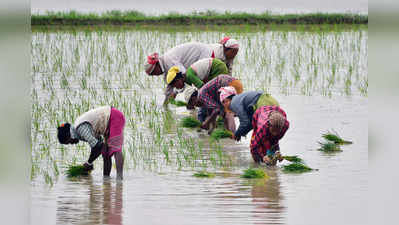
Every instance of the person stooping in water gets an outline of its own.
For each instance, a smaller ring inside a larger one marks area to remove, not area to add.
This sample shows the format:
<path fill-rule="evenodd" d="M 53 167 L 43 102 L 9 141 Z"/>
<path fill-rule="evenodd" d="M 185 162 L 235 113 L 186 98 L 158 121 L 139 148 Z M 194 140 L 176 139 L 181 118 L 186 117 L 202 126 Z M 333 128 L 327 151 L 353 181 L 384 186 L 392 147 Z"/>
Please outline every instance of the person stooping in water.
<path fill-rule="evenodd" d="M 289 127 L 289 123 L 286 118 L 286 114 L 283 109 L 279 107 L 279 103 L 272 96 L 261 91 L 248 91 L 238 95 L 233 92 L 227 92 L 222 88 L 220 91 L 223 98 L 221 101 L 226 110 L 231 110 L 235 115 L 239 117 L 240 124 L 238 128 L 235 132 L 232 138 L 238 141 L 251 130 L 253 130 L 250 147 L 252 156 L 255 162 L 264 162 L 270 165 L 275 165 L 277 161 L 282 161 L 282 157 L 280 153 L 279 141 L 285 134 Z"/>
<path fill-rule="evenodd" d="M 118 179 L 123 179 L 123 172 L 124 158 L 122 153 L 123 139 L 123 133 L 125 125 L 125 116 L 121 111 L 109 106 L 103 106 L 87 111 L 76 119 L 74 125 L 67 123 L 61 124 L 57 129 L 57 133 L 58 141 L 62 144 L 76 144 L 80 141 L 87 142 L 91 148 L 91 152 L 87 161 L 83 165 L 87 172 L 94 169 L 93 162 L 102 154 L 104 164 L 103 167 L 103 176 L 110 176 L 112 165 L 112 161 L 111 157 L 114 156 L 116 165 Z"/>
<path fill-rule="evenodd" d="M 209 133 L 211 133 L 215 127 L 216 123 L 216 117 L 219 115 L 223 116 L 225 128 L 233 132 L 235 131 L 235 127 L 234 120 L 232 120 L 232 114 L 229 112 L 224 112 L 223 107 L 220 101 L 220 94 L 219 89 L 223 87 L 231 86 L 237 93 L 241 93 L 243 90 L 243 86 L 240 80 L 237 79 L 228 75 L 220 75 L 207 83 L 201 88 L 197 91 L 195 88 L 191 87 L 185 90 L 185 99 L 187 103 L 187 109 L 193 109 L 196 107 L 201 107 L 205 108 L 205 115 L 197 115 L 202 123 L 201 128 L 209 130 Z"/>
<path fill-rule="evenodd" d="M 239 46 L 237 40 L 226 37 L 219 42 L 221 43 L 211 44 L 207 44 L 196 42 L 185 43 L 177 46 L 167 51 L 164 55 L 160 56 L 157 52 L 147 56 L 147 61 L 145 65 L 145 72 L 151 76 L 158 76 L 163 75 L 166 83 L 167 80 L 167 73 L 173 66 L 177 66 L 182 74 L 186 75 L 187 69 L 198 60 L 206 58 L 215 58 L 219 59 L 226 64 L 230 75 L 231 75 L 233 61 L 238 52 Z M 170 97 L 175 97 L 176 93 L 172 86 L 168 86 L 165 92 L 165 96 L 164 105 L 169 102 Z"/>

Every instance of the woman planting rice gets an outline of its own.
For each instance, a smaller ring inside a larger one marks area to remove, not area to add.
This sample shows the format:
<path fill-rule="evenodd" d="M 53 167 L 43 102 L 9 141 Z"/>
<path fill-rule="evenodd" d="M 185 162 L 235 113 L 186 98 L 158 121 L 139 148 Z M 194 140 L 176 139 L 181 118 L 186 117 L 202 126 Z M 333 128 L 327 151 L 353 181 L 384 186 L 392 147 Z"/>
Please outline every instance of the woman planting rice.
<path fill-rule="evenodd" d="M 192 85 L 196 86 L 197 88 L 201 88 L 204 84 L 221 74 L 228 74 L 228 69 L 225 63 L 220 60 L 216 58 L 206 58 L 198 61 L 191 65 L 188 69 L 186 74 L 182 73 L 177 66 L 173 66 L 168 72 L 167 79 L 168 88 L 169 90 L 174 88 L 179 89 L 184 89 L 185 85 L 186 84 L 191 86 Z M 206 115 L 206 108 L 200 108 L 199 113 L 201 115 Z M 171 91 L 170 94 L 172 96 L 167 96 L 166 99 L 174 98 L 177 95 Z"/>
<path fill-rule="evenodd" d="M 177 66 L 173 66 L 168 72 L 167 76 L 167 80 L 168 88 L 175 88 L 180 89 L 184 88 L 185 84 L 189 85 L 193 85 L 198 88 L 200 88 L 206 83 L 221 74 L 228 74 L 228 69 L 226 64 L 219 59 L 215 58 L 206 58 L 198 61 L 191 65 L 187 70 L 186 74 L 183 74 Z"/>
<path fill-rule="evenodd" d="M 145 71 L 149 76 L 156 75 L 154 76 L 164 75 L 164 80 L 166 81 L 168 71 L 174 66 L 177 66 L 182 74 L 186 74 L 186 69 L 199 60 L 206 58 L 215 58 L 219 59 L 225 63 L 231 75 L 233 61 L 239 49 L 239 43 L 235 40 L 227 37 L 222 39 L 220 43 L 214 44 L 207 44 L 195 42 L 192 42 L 179 45 L 169 50 L 162 56 L 155 52 L 147 57 L 147 62 L 145 66 Z M 164 103 L 166 104 L 171 96 L 175 96 L 172 86 L 169 86 L 165 92 L 166 97 Z"/>
<path fill-rule="evenodd" d="M 111 157 L 114 156 L 116 165 L 118 179 L 123 179 L 123 156 L 122 152 L 123 140 L 123 132 L 125 124 L 125 118 L 122 112 L 110 106 L 105 106 L 93 109 L 83 114 L 76 119 L 74 125 L 67 123 L 62 124 L 58 127 L 57 132 L 58 139 L 61 144 L 76 144 L 80 141 L 88 142 L 91 148 L 91 152 L 88 161 L 83 164 L 86 172 L 93 170 L 93 162 L 102 154 L 104 164 L 103 171 L 103 176 L 109 176 L 111 171 L 112 165 Z M 105 139 L 106 143 L 102 140 Z"/>
<path fill-rule="evenodd" d="M 199 113 L 198 118 L 202 123 L 201 128 L 210 130 L 210 134 L 215 127 L 216 119 L 217 115 L 221 114 L 224 118 L 225 128 L 233 132 L 235 131 L 235 124 L 233 118 L 232 112 L 224 112 L 223 107 L 220 101 L 219 90 L 221 87 L 225 87 L 230 86 L 235 89 L 236 93 L 240 93 L 243 91 L 243 87 L 241 81 L 228 75 L 220 75 L 207 83 L 201 88 L 197 91 L 192 88 L 188 89 L 185 93 L 185 97 L 187 104 L 187 109 L 194 109 L 195 106 L 200 107 L 204 107 L 207 109 L 205 115 Z M 213 127 L 209 128 L 210 124 Z"/>
<path fill-rule="evenodd" d="M 280 154 L 279 141 L 285 134 L 289 127 L 289 123 L 286 118 L 286 114 L 280 107 L 276 106 L 262 106 L 254 112 L 252 123 L 253 131 L 250 146 L 252 156 L 255 162 L 264 162 L 270 165 L 275 165 L 278 159 L 281 162 L 283 159 Z"/>
<path fill-rule="evenodd" d="M 232 90 L 226 90 L 226 88 L 221 88 L 220 91 L 222 97 L 221 101 L 226 110 L 230 110 L 239 117 L 240 125 L 238 129 L 235 132 L 232 138 L 238 141 L 251 130 L 254 129 L 251 140 L 251 153 L 255 162 L 264 162 L 270 165 L 276 165 L 277 160 L 282 161 L 283 159 L 279 151 L 278 141 L 282 138 L 289 127 L 289 123 L 286 119 L 286 113 L 279 107 L 279 103 L 271 96 L 260 91 L 249 91 L 238 95 Z"/>

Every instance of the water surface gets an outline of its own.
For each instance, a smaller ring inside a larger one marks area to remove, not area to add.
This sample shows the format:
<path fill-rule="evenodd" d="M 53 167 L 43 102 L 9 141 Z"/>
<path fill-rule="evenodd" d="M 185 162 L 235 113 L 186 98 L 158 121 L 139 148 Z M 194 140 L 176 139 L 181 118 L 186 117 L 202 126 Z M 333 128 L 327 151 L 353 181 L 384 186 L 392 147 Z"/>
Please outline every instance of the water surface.
<path fill-rule="evenodd" d="M 169 32 L 131 29 L 123 31 L 33 31 L 32 38 L 32 148 L 31 224 L 268 224 L 360 224 L 364 223 L 362 207 L 366 202 L 368 155 L 368 118 L 367 29 L 348 29 L 332 31 L 282 31 L 274 30 L 228 33 L 222 31 L 190 32 Z M 254 166 L 249 151 L 250 132 L 239 144 L 231 140 L 224 140 L 217 144 L 210 141 L 206 133 L 179 127 L 178 120 L 191 113 L 183 108 L 170 107 L 167 111 L 161 106 L 164 83 L 160 77 L 147 77 L 143 71 L 145 56 L 153 51 L 163 52 L 180 43 L 197 40 L 208 43 L 214 43 L 227 34 L 238 39 L 241 47 L 233 68 L 233 75 L 242 80 L 245 90 L 263 90 L 272 94 L 287 113 L 291 126 L 280 145 L 283 154 L 298 155 L 306 161 L 307 165 L 319 170 L 304 174 L 284 174 L 279 167 L 265 169 L 270 178 L 265 180 L 249 180 L 240 178 L 243 169 Z M 64 171 L 70 163 L 82 163 L 88 158 L 89 148 L 85 143 L 74 146 L 62 146 L 57 143 L 56 128 L 59 123 L 73 120 L 79 115 L 89 109 L 102 104 L 110 104 L 123 111 L 127 119 L 124 147 L 126 161 L 124 182 L 116 182 L 114 169 L 110 179 L 102 179 L 102 159 L 96 160 L 94 172 L 87 178 L 72 180 L 65 177 Z M 317 151 L 322 134 L 328 130 L 336 130 L 342 137 L 352 140 L 355 144 L 343 146 L 343 152 L 330 154 Z M 194 172 L 203 169 L 216 173 L 216 177 L 210 179 L 192 177 Z"/>

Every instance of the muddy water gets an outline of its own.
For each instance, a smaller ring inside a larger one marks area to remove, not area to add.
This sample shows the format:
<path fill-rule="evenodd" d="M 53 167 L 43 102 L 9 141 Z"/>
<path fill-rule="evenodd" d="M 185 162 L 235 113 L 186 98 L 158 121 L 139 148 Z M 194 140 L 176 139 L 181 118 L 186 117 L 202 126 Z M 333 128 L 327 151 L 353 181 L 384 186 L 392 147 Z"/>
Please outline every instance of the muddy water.
<path fill-rule="evenodd" d="M 230 140 L 222 140 L 222 150 L 231 160 L 230 166 L 207 164 L 207 170 L 217 173 L 214 178 L 196 178 L 191 175 L 202 167 L 188 161 L 179 167 L 175 157 L 168 163 L 158 149 L 154 131 L 149 121 L 162 122 L 160 137 L 163 144 L 171 140 L 177 142 L 178 136 L 174 123 L 169 130 L 163 128 L 169 124 L 161 119 L 162 114 L 141 113 L 140 109 L 148 107 L 150 111 L 161 111 L 163 84 L 161 78 L 147 78 L 142 71 L 142 65 L 137 65 L 147 53 L 159 48 L 161 52 L 173 45 L 191 39 L 203 40 L 209 43 L 214 42 L 225 33 L 214 32 L 192 33 L 171 33 L 143 31 L 91 33 L 53 32 L 34 32 L 32 36 L 32 119 L 32 150 L 31 219 L 31 224 L 338 224 L 363 224 L 365 216 L 361 209 L 366 203 L 368 155 L 367 90 L 361 89 L 367 80 L 367 31 L 357 31 L 308 33 L 294 32 L 276 32 L 240 33 L 235 35 L 242 46 L 236 62 L 234 74 L 242 80 L 246 90 L 264 89 L 273 94 L 287 113 L 291 126 L 279 145 L 283 154 L 301 156 L 309 166 L 319 170 L 304 174 L 286 174 L 278 167 L 265 169 L 270 179 L 248 180 L 240 178 L 243 169 L 254 166 L 248 149 L 250 133 L 238 143 Z M 58 122 L 75 118 L 79 111 L 107 102 L 115 103 L 127 116 L 125 148 L 126 166 L 123 182 L 116 181 L 114 169 L 110 179 L 102 179 L 102 161 L 97 159 L 94 172 L 88 177 L 74 180 L 66 178 L 63 172 L 71 162 L 84 162 L 88 155 L 88 148 L 85 144 L 63 147 L 56 143 L 55 127 Z M 327 154 L 316 150 L 322 133 L 332 128 L 346 139 L 352 140 L 355 144 L 343 146 L 343 153 Z M 183 134 L 204 142 L 209 140 L 206 134 L 184 129 Z M 170 106 L 173 120 L 188 114 L 185 109 Z M 296 83 L 291 69 L 300 57 L 300 80 Z M 177 143 L 170 149 L 171 156 L 179 156 Z M 88 89 L 81 81 L 86 75 Z M 313 67 L 317 64 L 319 69 L 316 77 Z M 204 147 L 204 155 L 208 156 L 208 147 Z M 146 42 L 145 37 L 154 37 L 151 41 Z M 281 60 L 287 61 L 279 70 Z M 306 88 L 310 78 L 313 84 Z"/>

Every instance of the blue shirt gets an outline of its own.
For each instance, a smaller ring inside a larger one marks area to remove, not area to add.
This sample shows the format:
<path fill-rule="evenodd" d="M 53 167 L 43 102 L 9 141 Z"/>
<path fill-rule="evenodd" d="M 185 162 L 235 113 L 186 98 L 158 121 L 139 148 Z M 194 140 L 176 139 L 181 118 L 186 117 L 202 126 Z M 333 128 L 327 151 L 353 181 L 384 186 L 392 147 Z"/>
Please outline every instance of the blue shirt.
<path fill-rule="evenodd" d="M 252 118 L 254 113 L 253 106 L 254 105 L 255 105 L 259 98 L 263 93 L 262 91 L 247 91 L 233 97 L 230 105 L 230 109 L 235 113 L 235 115 L 239 117 L 240 124 L 238 128 L 235 133 L 236 138 L 237 137 L 244 136 L 251 130 L 252 130 Z"/>

